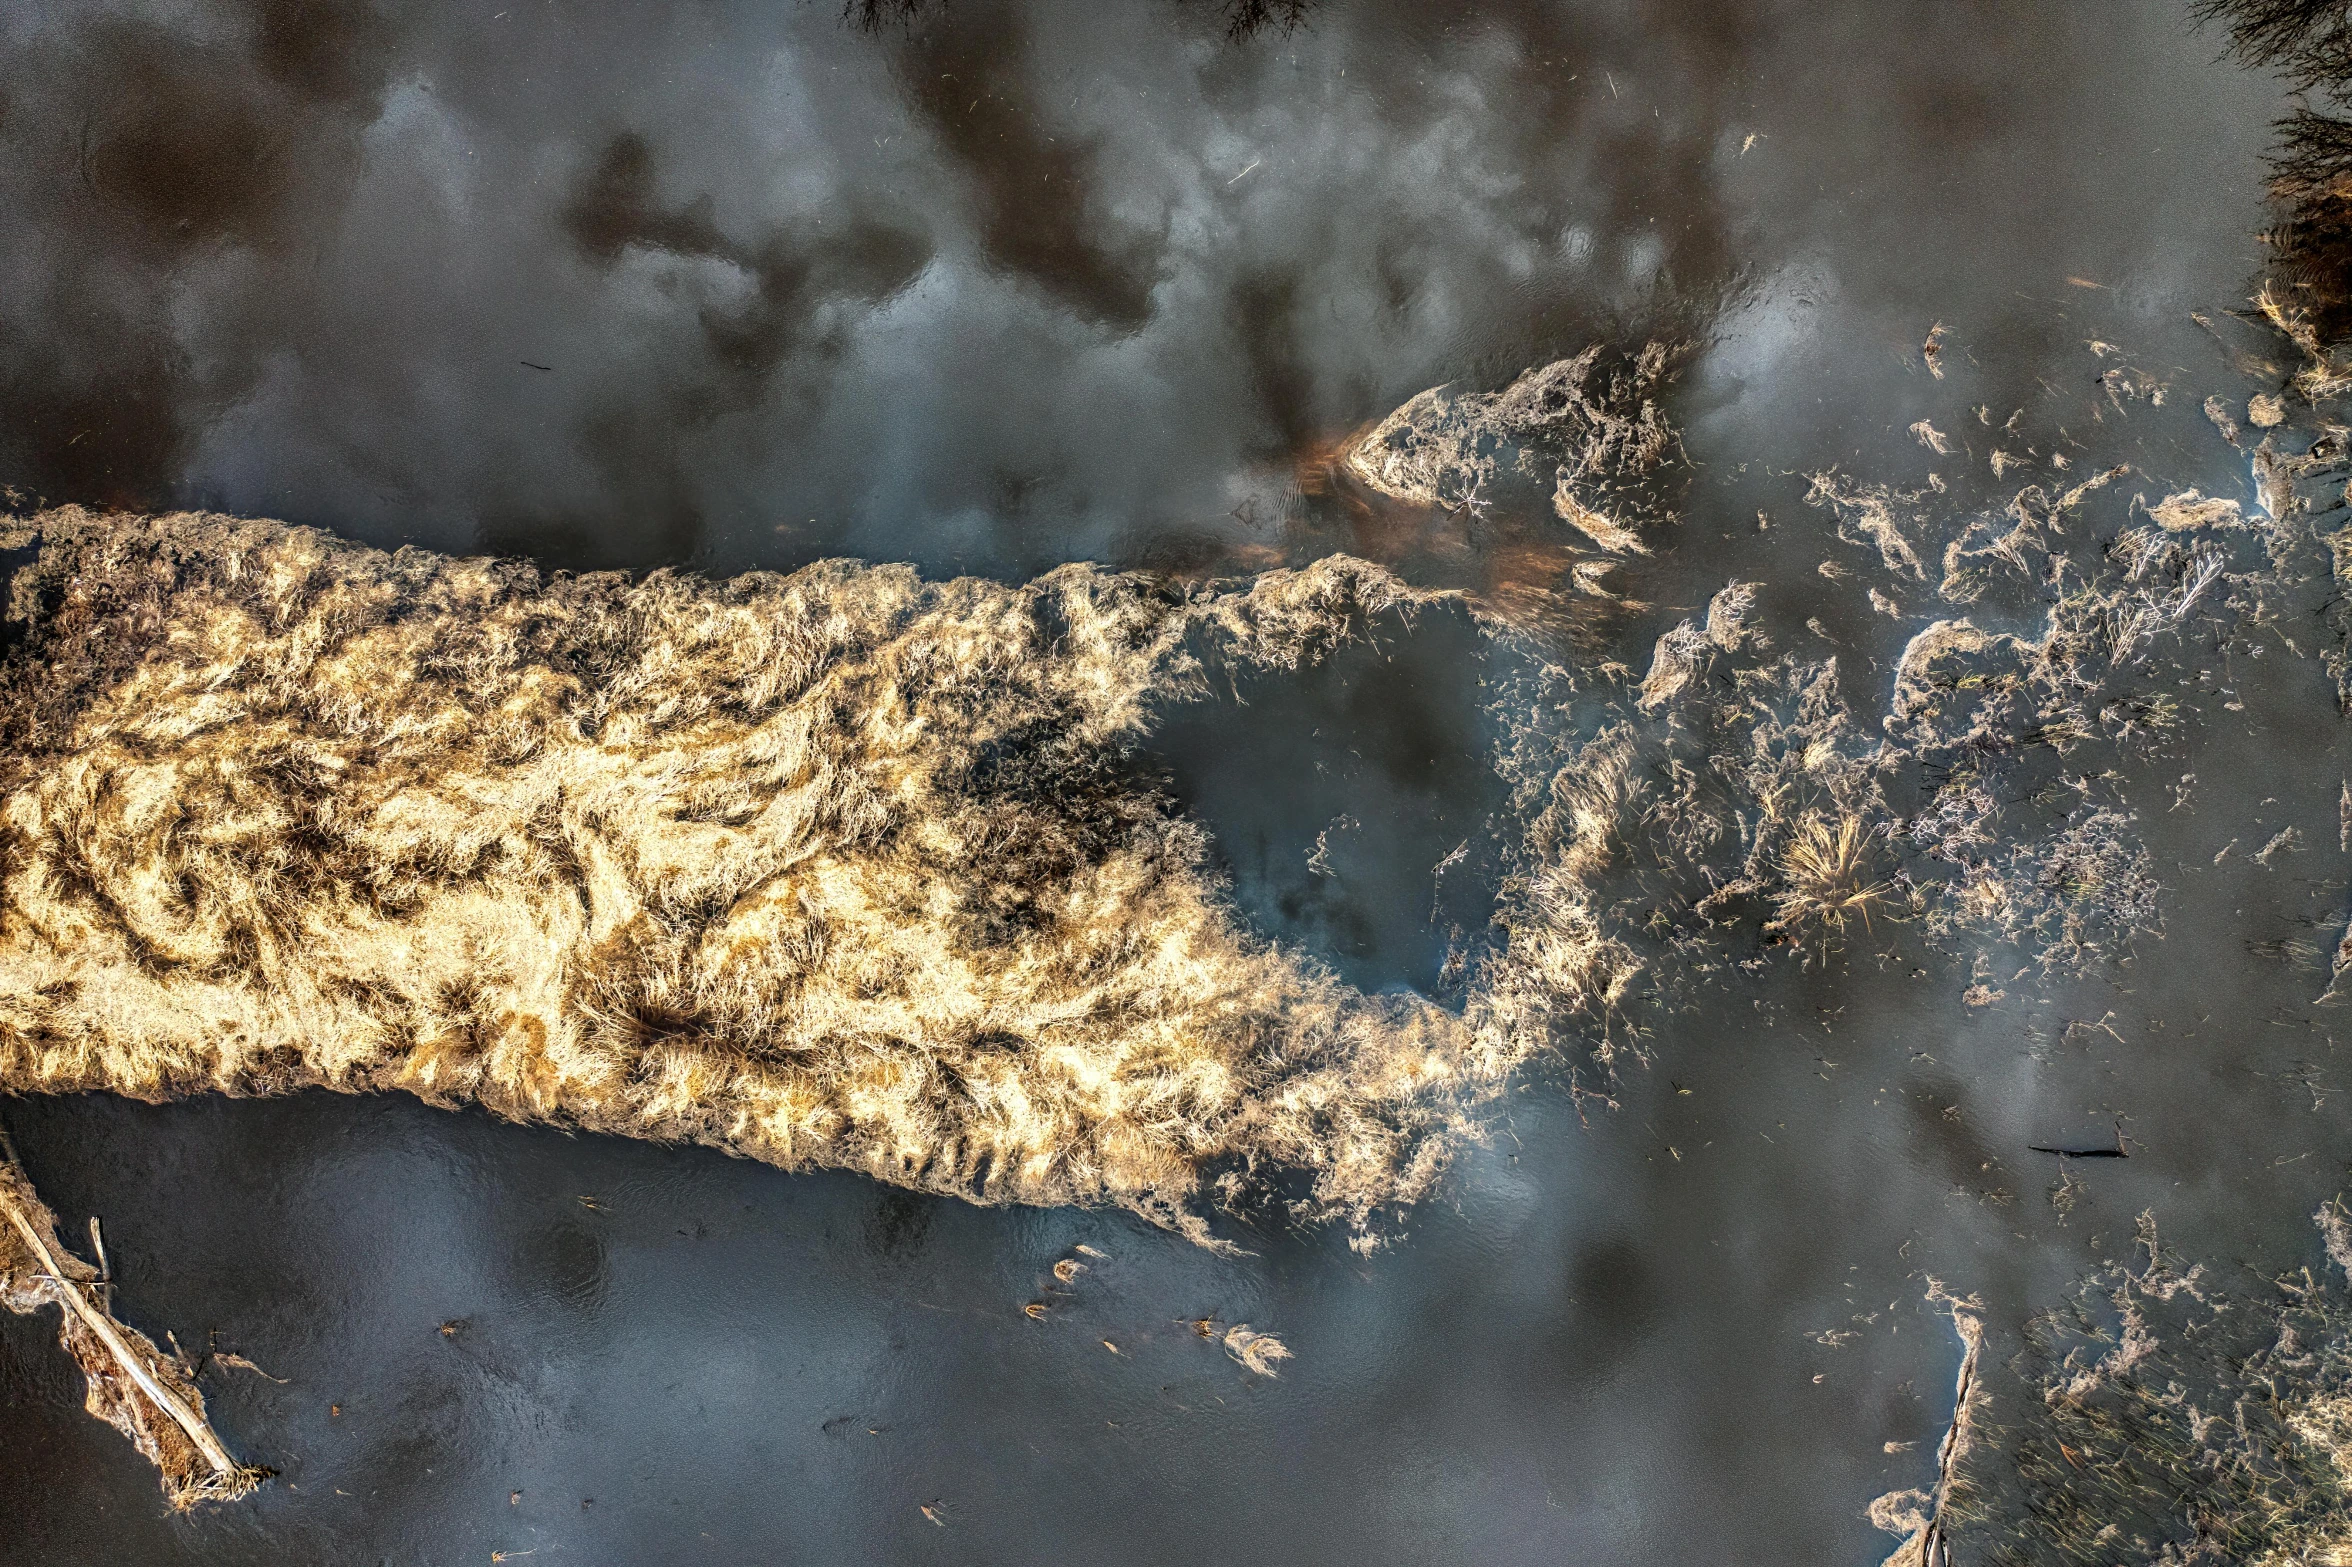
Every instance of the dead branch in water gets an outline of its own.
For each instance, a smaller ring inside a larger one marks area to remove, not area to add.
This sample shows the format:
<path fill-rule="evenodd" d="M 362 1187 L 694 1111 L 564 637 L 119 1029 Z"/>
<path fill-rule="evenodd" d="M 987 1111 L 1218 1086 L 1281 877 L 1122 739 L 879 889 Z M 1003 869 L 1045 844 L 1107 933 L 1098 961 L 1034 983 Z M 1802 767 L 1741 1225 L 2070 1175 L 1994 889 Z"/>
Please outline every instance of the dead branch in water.
<path fill-rule="evenodd" d="M 21 1315 L 52 1303 L 61 1307 L 60 1343 L 83 1369 L 89 1385 L 85 1408 L 123 1432 L 158 1468 L 168 1497 L 180 1511 L 208 1502 L 233 1500 L 252 1491 L 271 1471 L 238 1464 L 207 1423 L 203 1398 L 186 1375 L 145 1336 L 117 1322 L 95 1290 L 99 1272 L 64 1248 L 57 1238 L 55 1217 L 38 1197 L 5 1137 L 0 1133 L 0 1212 L 9 1223 L 0 1233 L 0 1304 Z"/>
<path fill-rule="evenodd" d="M 1983 1338 L 1981 1303 L 1974 1297 L 1953 1297 L 1933 1278 L 1929 1280 L 1928 1301 L 1946 1307 L 1965 1350 L 1956 1382 L 1954 1415 L 1938 1448 L 1938 1472 L 1933 1492 L 1910 1490 L 1883 1495 L 1871 1504 L 1870 1517 L 1876 1526 L 1908 1536 L 1882 1567 L 1951 1567 L 1951 1550 L 1947 1532 L 1947 1512 L 1963 1482 L 1961 1465 L 1975 1444 L 1976 1415 L 1982 1395 L 1978 1386 L 1978 1368 Z"/>

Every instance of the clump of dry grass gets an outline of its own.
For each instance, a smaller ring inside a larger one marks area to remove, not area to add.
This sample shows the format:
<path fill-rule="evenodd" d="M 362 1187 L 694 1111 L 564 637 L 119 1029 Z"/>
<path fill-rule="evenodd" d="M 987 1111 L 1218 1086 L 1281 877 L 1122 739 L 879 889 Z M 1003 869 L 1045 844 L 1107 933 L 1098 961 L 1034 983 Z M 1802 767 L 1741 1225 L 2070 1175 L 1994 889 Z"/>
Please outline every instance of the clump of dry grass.
<path fill-rule="evenodd" d="M 672 574 L 543 577 L 525 564 L 360 550 L 312 531 L 209 517 L 105 518 L 70 509 L 36 519 L 42 550 L 12 588 L 23 637 L 0 673 L 0 1087 L 134 1095 L 396 1089 L 528 1120 L 712 1145 L 788 1167 L 831 1165 L 984 1202 L 1118 1203 L 1206 1239 L 1199 1203 L 1215 1170 L 1235 1197 L 1270 1167 L 1310 1173 L 1308 1211 L 1356 1217 L 1424 1191 L 1495 1079 L 1534 1045 L 1409 996 L 1367 997 L 1242 926 L 1210 868 L 1204 834 L 1123 767 L 1155 706 L 1198 691 L 1197 636 L 1237 661 L 1292 666 L 1429 597 L 1344 557 L 1217 591 L 1069 566 L 1020 588 L 838 563 L 714 584 Z"/>
<path fill-rule="evenodd" d="M 1703 622 L 1684 620 L 1659 638 L 1654 648 L 1651 668 L 1641 684 L 1638 705 L 1644 712 L 1654 712 L 1682 694 L 1703 672 L 1716 652 L 1736 652 L 1754 636 L 1749 626 L 1755 607 L 1757 584 L 1734 580 L 1712 596 Z"/>
<path fill-rule="evenodd" d="M 1605 354 L 1601 346 L 1526 372 L 1498 392 L 1470 393 L 1445 384 L 1418 393 L 1348 445 L 1342 466 L 1359 482 L 1385 496 L 1422 506 L 1456 508 L 1484 506 L 1505 462 L 1524 475 L 1549 477 L 1552 510 L 1588 541 L 1606 552 L 1647 554 L 1636 525 L 1655 508 L 1634 486 L 1675 452 L 1679 440 L 1657 401 L 1671 377 L 1679 350 L 1653 341 L 1631 357 Z"/>
<path fill-rule="evenodd" d="M 1275 1335 L 1257 1332 L 1244 1322 L 1225 1331 L 1222 1342 L 1228 1353 L 1251 1373 L 1271 1378 L 1279 1376 L 1278 1363 L 1293 1357 L 1293 1352 Z"/>
<path fill-rule="evenodd" d="M 1877 829 L 1856 814 L 1842 814 L 1833 819 L 1809 812 L 1797 825 L 1779 859 L 1779 888 L 1774 897 L 1774 914 L 1769 928 L 1795 933 L 1813 928 L 1843 933 L 1851 920 L 1859 919 L 1867 926 L 1874 916 L 1889 911 L 1893 895 L 1892 883 L 1872 876 Z"/>

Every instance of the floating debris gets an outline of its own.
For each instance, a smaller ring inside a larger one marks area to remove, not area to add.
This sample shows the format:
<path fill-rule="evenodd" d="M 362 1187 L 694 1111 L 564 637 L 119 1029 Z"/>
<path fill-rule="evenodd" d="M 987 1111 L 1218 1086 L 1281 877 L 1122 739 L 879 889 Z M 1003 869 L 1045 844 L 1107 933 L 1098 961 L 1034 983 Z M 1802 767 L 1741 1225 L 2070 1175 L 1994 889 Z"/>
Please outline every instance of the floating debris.
<path fill-rule="evenodd" d="M 2208 528 L 2244 526 L 2239 503 L 2235 499 L 2205 497 L 2196 489 L 2192 488 L 2169 496 L 2147 509 L 2150 519 L 2167 531 L 2176 533 Z"/>
<path fill-rule="evenodd" d="M 281 1385 L 290 1385 L 290 1379 L 273 1376 L 258 1364 L 243 1355 L 214 1351 L 209 1357 L 210 1363 L 221 1367 L 248 1371 L 260 1376 L 265 1380 Z"/>
<path fill-rule="evenodd" d="M 60 1308 L 60 1343 L 82 1369 L 87 1383 L 87 1412 L 115 1427 L 158 1469 L 165 1493 L 176 1510 L 234 1500 L 249 1493 L 273 1472 L 233 1460 L 207 1420 L 205 1401 L 186 1369 L 140 1333 L 116 1321 L 98 1284 L 99 1271 L 64 1248 L 57 1236 L 55 1218 L 37 1196 L 11 1149 L 0 1139 L 0 1249 L 0 1305 L 21 1316 L 51 1305 Z M 223 1362 L 258 1369 L 240 1357 L 219 1357 Z"/>
<path fill-rule="evenodd" d="M 1896 520 L 1896 511 L 1919 498 L 1881 485 L 1863 485 L 1842 474 L 1824 472 L 1812 476 L 1806 504 L 1831 510 L 1839 519 L 1839 537 L 1853 540 L 1851 529 L 1876 546 L 1887 571 L 1925 581 L 1926 570 L 1915 548 L 1904 536 Z"/>
<path fill-rule="evenodd" d="M 1922 419 L 1909 426 L 1909 433 L 1923 446 L 1940 455 L 1949 455 L 1953 449 L 1949 438 L 1935 428 L 1930 421 Z"/>
<path fill-rule="evenodd" d="M 2064 1159 L 2129 1158 L 2129 1153 L 2119 1121 L 2113 1144 L 2084 1147 L 2072 1147 L 2052 1145 L 2030 1145 L 2030 1151 L 2052 1155 Z"/>
<path fill-rule="evenodd" d="M 1227 1352 L 1250 1372 L 1271 1378 L 1278 1376 L 1277 1363 L 1294 1357 L 1291 1351 L 1274 1335 L 1256 1332 L 1247 1323 L 1235 1325 L 1224 1334 L 1222 1342 Z"/>
<path fill-rule="evenodd" d="M 1552 501 L 1556 513 L 1601 548 L 1620 552 L 1647 555 L 1650 551 L 1635 531 L 1585 503 L 1574 494 L 1571 480 L 1564 474 L 1560 479 Z"/>
<path fill-rule="evenodd" d="M 2225 441 L 2234 445 L 2238 442 L 2239 428 L 2227 402 L 2219 394 L 2206 397 L 2203 406 L 2203 411 Z"/>
<path fill-rule="evenodd" d="M 1686 620 L 1657 640 L 1651 669 L 1641 684 L 1638 706 L 1650 712 L 1680 694 L 1691 683 L 1712 651 L 1735 652 L 1751 634 L 1748 624 L 1755 607 L 1757 584 L 1734 580 L 1711 597 L 1703 624 Z"/>
<path fill-rule="evenodd" d="M 1498 393 L 1470 393 L 1439 385 L 1416 395 L 1348 446 L 1342 462 L 1349 475 L 1383 496 L 1427 507 L 1460 508 L 1485 505 L 1489 489 L 1507 469 L 1535 477 L 1549 464 L 1554 512 L 1601 549 L 1647 555 L 1637 528 L 1602 502 L 1612 496 L 1658 519 L 1646 496 L 1632 487 L 1678 450 L 1678 438 L 1656 402 L 1678 359 L 1679 349 L 1654 341 L 1630 357 L 1608 354 L 1598 344 L 1570 358 L 1527 371 Z"/>

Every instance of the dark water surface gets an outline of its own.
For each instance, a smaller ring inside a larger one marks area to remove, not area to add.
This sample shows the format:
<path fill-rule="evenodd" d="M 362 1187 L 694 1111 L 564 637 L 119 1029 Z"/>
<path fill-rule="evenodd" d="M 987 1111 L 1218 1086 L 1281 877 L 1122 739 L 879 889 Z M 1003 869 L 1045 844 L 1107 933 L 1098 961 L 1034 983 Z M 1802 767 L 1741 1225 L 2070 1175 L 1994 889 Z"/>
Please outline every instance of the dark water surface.
<path fill-rule="evenodd" d="M 1840 547 L 1801 498 L 1814 468 L 2004 500 L 1984 461 L 2012 408 L 2037 447 L 2136 466 L 2133 487 L 2250 493 L 2195 404 L 2255 388 L 2202 325 L 2246 297 L 2274 84 L 2228 67 L 2179 6 L 1326 3 L 1300 33 L 1227 43 L 1211 6 L 958 3 L 905 31 L 861 36 L 824 5 L 292 4 L 20 5 L 0 19 L 0 477 L 30 498 L 269 514 L 376 542 L 525 551 L 557 565 L 785 566 L 840 552 L 1015 577 L 1074 557 L 1211 572 L 1358 550 L 1430 579 L 1491 585 L 1514 569 L 1480 529 L 1341 505 L 1314 478 L 1334 442 L 1433 382 L 1490 385 L 1593 341 L 1693 340 L 1673 409 L 1693 461 L 1679 527 L 1620 584 L 1655 607 L 1596 627 L 1590 653 L 1641 667 L 1657 632 L 1735 574 L 1760 580 L 1781 642 L 1819 619 L 1866 711 L 1929 603 L 1878 616 L 1814 570 Z M 12 1562 L 1367 1562 L 1870 1562 L 1887 1549 L 1862 1507 L 1930 1474 L 1959 1350 L 1922 1298 L 1927 1274 L 1983 1297 L 2002 1332 L 2126 1240 L 2143 1207 L 2187 1253 L 2280 1268 L 2316 1255 L 2306 1215 L 2346 1181 L 2347 1077 L 2315 996 L 2345 907 L 2335 801 L 2352 759 L 2312 634 L 2261 658 L 2214 652 L 2188 738 L 2123 782 L 2165 885 L 2163 936 L 2075 982 L 2025 977 L 1988 1008 L 1962 1007 L 1969 960 L 1905 927 L 1861 933 L 1829 967 L 1785 965 L 1658 1016 L 1612 1111 L 1537 1073 L 1390 1250 L 1359 1258 L 1337 1232 L 1232 1231 L 1248 1255 L 1216 1256 L 1119 1215 L 977 1209 L 870 1184 L 323 1093 L 273 1103 L 12 1101 L 6 1121 L 69 1235 L 100 1214 L 129 1321 L 263 1366 L 207 1382 L 229 1445 L 282 1478 L 237 1506 L 176 1520 L 128 1444 L 89 1418 L 48 1319 L 0 1319 L 0 1558 Z M 1212 826 L 1250 918 L 1370 986 L 1434 986 L 1446 923 L 1482 921 L 1489 666 L 1463 622 L 1436 614 L 1408 637 L 1174 713 L 1152 763 Z M 1278 1381 L 1253 1378 L 1179 1320 L 1209 1315 L 1279 1333 L 1297 1353 Z M 2070 1212 L 2032 1145 L 2105 1141 L 2122 1118 L 2134 1157 L 2086 1165 Z M 2092 378 L 2126 360 L 2176 388 L 2162 408 L 2101 397 Z M 1038 1322 L 1020 1313 L 1079 1242 L 1109 1254 Z M 2306 850 L 2257 865 L 2246 853 L 2291 822 Z M 1967 444 L 1941 460 L 1905 432 L 1923 417 Z M 1429 868 L 1460 840 L 1474 874 L 1433 886 Z M 1944 322 L 1943 379 L 1918 353 Z"/>

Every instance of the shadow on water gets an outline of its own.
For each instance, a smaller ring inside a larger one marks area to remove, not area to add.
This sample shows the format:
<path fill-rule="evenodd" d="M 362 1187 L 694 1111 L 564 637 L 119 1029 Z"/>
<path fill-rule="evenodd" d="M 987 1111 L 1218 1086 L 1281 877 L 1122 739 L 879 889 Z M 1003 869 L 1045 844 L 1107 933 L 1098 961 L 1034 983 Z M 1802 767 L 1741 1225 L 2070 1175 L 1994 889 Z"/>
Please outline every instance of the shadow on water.
<path fill-rule="evenodd" d="M 1465 967 L 1483 941 L 1492 908 L 1506 790 L 1491 761 L 1496 736 L 1486 711 L 1489 659 L 1502 659 L 1461 609 L 1440 605 L 1407 624 L 1388 622 L 1301 672 L 1209 670 L 1210 698 L 1172 708 L 1147 743 L 1151 756 L 1165 765 L 1174 801 L 1207 826 L 1241 910 L 1263 934 L 1306 947 L 1355 987 L 1374 992 L 1398 988 L 1458 1001 Z"/>

